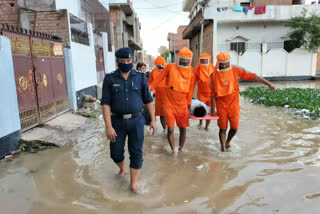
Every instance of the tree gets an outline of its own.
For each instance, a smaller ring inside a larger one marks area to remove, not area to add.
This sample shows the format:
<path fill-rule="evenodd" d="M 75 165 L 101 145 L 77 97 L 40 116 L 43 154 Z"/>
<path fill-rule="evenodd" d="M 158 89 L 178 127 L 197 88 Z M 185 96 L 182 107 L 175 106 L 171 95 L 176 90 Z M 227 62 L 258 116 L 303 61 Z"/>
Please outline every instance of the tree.
<path fill-rule="evenodd" d="M 164 51 L 162 54 L 161 52 L 161 56 L 167 61 L 169 56 L 169 50 Z"/>
<path fill-rule="evenodd" d="M 305 9 L 301 16 L 296 17 L 292 18 L 288 21 L 285 24 L 286 27 L 290 27 L 291 29 L 290 33 L 289 34 L 290 39 L 294 42 L 297 47 L 303 47 L 307 50 L 312 51 L 317 51 L 317 50 L 320 46 L 320 16 L 313 14 L 307 17 L 306 15 L 307 13 L 306 9 Z"/>

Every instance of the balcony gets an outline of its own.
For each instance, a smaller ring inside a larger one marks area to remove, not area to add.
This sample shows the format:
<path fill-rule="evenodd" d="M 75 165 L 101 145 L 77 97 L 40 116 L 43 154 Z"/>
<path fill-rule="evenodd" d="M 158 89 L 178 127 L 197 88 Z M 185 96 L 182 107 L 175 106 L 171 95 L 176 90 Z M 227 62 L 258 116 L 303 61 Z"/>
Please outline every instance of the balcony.
<path fill-rule="evenodd" d="M 230 9 L 225 10 L 218 13 L 217 7 L 208 7 L 205 11 L 204 16 L 206 20 L 211 19 L 218 21 L 218 23 L 237 22 L 250 22 L 273 21 L 284 21 L 288 20 L 293 17 L 300 16 L 304 11 L 308 15 L 315 13 L 319 15 L 320 5 L 295 5 L 291 6 L 267 6 L 265 14 L 255 15 L 253 10 L 249 10 L 247 14 L 243 12 L 235 12 Z"/>

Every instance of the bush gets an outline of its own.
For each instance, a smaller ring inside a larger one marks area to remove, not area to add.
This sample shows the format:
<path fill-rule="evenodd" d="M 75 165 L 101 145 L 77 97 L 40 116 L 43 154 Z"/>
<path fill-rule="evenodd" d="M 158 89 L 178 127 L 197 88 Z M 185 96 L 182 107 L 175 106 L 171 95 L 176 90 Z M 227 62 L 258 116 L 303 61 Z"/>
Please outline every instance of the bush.
<path fill-rule="evenodd" d="M 309 88 L 305 89 L 297 88 L 291 88 L 279 89 L 275 92 L 270 91 L 267 87 L 248 87 L 247 89 L 239 93 L 243 96 L 250 98 L 253 103 L 263 104 L 269 106 L 278 106 L 283 107 L 287 105 L 291 108 L 300 109 L 298 110 L 305 109 L 309 111 L 312 118 L 320 118 L 320 89 L 313 89 Z"/>

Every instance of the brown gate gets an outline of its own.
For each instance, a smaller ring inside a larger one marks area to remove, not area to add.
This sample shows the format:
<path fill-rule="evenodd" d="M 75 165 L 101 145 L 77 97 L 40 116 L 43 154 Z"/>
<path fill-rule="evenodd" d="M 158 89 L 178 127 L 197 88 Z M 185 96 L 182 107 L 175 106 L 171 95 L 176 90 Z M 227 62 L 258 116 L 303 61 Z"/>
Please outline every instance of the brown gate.
<path fill-rule="evenodd" d="M 24 131 L 47 121 L 68 110 L 69 107 L 68 102 L 65 68 L 64 60 L 63 45 L 60 39 L 56 39 L 47 34 L 19 29 L 6 25 L 2 25 L 1 34 L 7 37 L 11 40 L 11 47 L 12 51 L 15 77 L 19 107 L 21 126 L 22 130 Z"/>

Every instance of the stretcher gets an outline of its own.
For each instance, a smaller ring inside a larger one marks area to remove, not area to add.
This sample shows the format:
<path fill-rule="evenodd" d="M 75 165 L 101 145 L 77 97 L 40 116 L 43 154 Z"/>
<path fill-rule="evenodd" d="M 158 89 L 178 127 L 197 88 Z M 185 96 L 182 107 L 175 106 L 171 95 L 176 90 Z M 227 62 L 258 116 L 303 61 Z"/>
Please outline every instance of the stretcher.
<path fill-rule="evenodd" d="M 216 116 L 207 115 L 203 117 L 195 117 L 194 115 L 190 115 L 189 117 L 190 119 L 199 120 L 218 120 L 219 118 L 220 117 Z"/>

